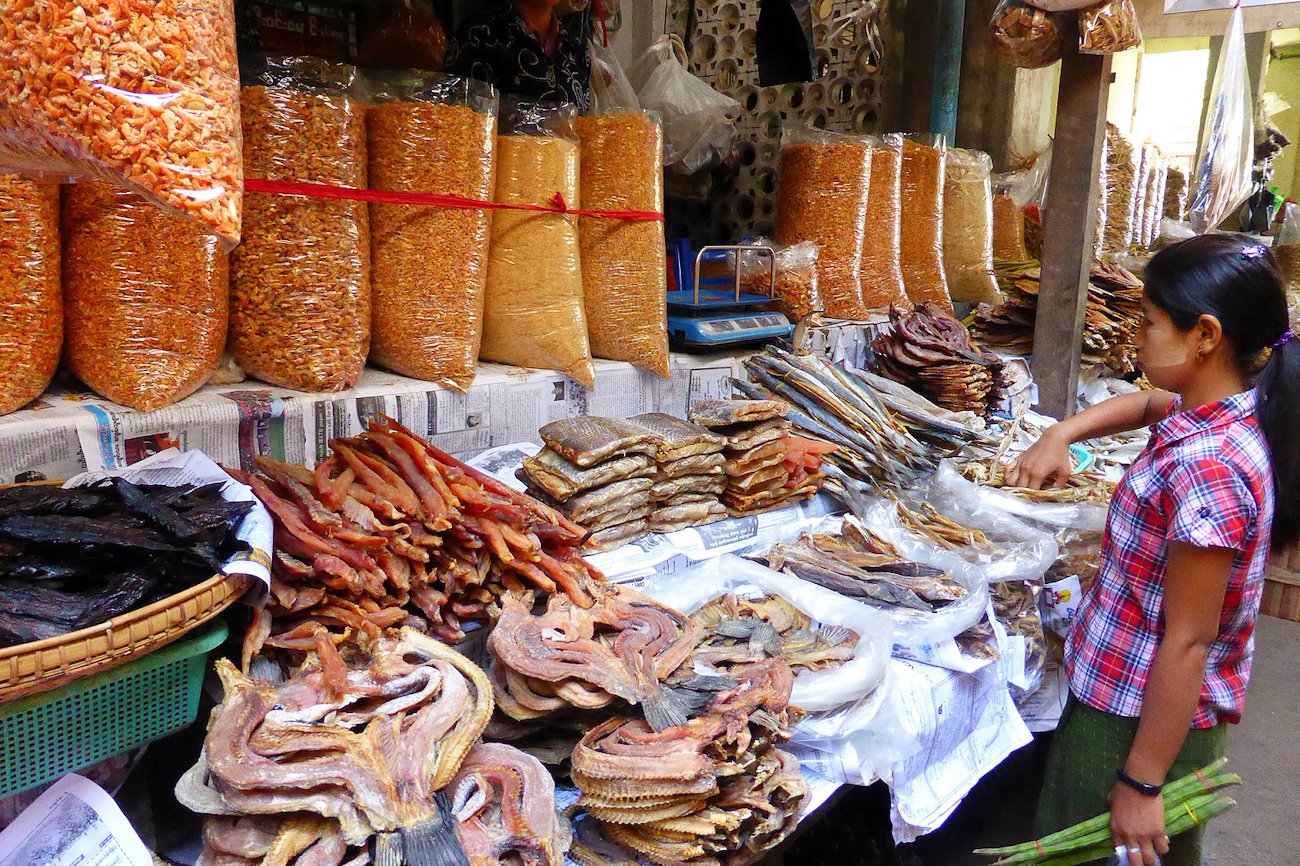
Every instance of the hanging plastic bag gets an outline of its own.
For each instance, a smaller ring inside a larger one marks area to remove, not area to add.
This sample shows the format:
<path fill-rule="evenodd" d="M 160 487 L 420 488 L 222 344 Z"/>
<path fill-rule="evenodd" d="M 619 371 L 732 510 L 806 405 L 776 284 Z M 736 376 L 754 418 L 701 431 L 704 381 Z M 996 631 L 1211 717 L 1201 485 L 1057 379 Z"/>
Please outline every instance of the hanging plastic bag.
<path fill-rule="evenodd" d="M 860 277 L 869 195 L 871 149 L 863 139 L 824 131 L 802 123 L 789 123 L 782 129 L 776 241 L 784 247 L 808 241 L 818 245 L 818 285 L 827 316 L 846 319 L 864 319 L 868 312 L 862 301 Z"/>
<path fill-rule="evenodd" d="M 251 376 L 277 386 L 313 392 L 340 391 L 354 386 L 363 372 L 370 341 L 370 249 L 369 216 L 364 202 L 249 192 L 245 200 L 243 241 L 231 254 L 230 350 L 240 367 Z M 367 187 L 365 110 L 353 93 L 356 69 L 311 58 L 283 58 L 269 62 L 259 85 L 245 87 L 240 97 L 247 177 L 270 181 L 297 181 L 356 189 Z"/>
<path fill-rule="evenodd" d="M 398 373 L 466 392 L 475 378 L 482 335 L 490 233 L 493 216 L 485 210 L 374 203 L 370 205 L 372 262 L 372 361 Z M 367 110 L 367 139 L 370 186 L 376 190 L 454 195 L 481 201 L 494 197 L 497 95 L 489 85 L 462 77 L 422 76 L 407 80 L 389 79 L 375 82 L 375 103 Z"/>
<path fill-rule="evenodd" d="M 672 35 L 658 39 L 629 70 L 628 78 L 635 88 L 642 108 L 658 113 L 662 120 L 665 139 L 665 166 L 679 173 L 689 175 L 720 162 L 731 149 L 735 135 L 735 124 L 741 113 L 741 105 L 733 99 L 719 93 L 687 69 L 685 49 L 679 37 Z"/>
<path fill-rule="evenodd" d="M 1215 73 L 1190 195 L 1191 223 L 1199 234 L 1217 227 L 1250 196 L 1255 143 L 1254 135 L 1253 102 L 1247 64 L 1242 10 L 1239 5 L 1233 9 Z"/>
<path fill-rule="evenodd" d="M 488 360 L 521 367 L 557 370 L 591 389 L 595 383 L 584 308 L 584 296 L 579 249 L 577 215 L 504 209 L 493 212 L 481 357 Z M 580 207 L 579 180 L 579 150 L 573 125 L 573 106 L 520 101 L 504 109 L 497 144 L 495 202 L 550 206 L 557 192 L 571 208 Z"/>
<path fill-rule="evenodd" d="M 232 0 L 156 0 L 132 3 L 87 3 L 76 0 L 44 0 L 38 3 L 5 3 L 0 36 L 0 166 L 13 170 L 95 179 L 136 192 L 175 215 L 183 215 L 232 246 L 239 241 L 242 186 L 238 78 Z"/>
<path fill-rule="evenodd" d="M 59 361 L 63 336 L 63 319 L 60 272 L 59 188 L 56 184 L 14 175 L 0 175 L 0 416 L 15 411 L 40 396 L 52 378 Z"/>
<path fill-rule="evenodd" d="M 727 554 L 696 565 L 685 571 L 651 578 L 640 590 L 646 596 L 689 615 L 719 596 L 737 594 L 752 597 L 768 594 L 779 595 L 813 620 L 815 626 L 841 626 L 857 634 L 853 658 L 841 665 L 818 671 L 801 670 L 795 677 L 790 703 L 808 711 L 826 711 L 861 701 L 881 687 L 890 653 L 891 627 L 886 616 L 865 604 L 821 587 L 775 571 L 731 554 Z"/>
<path fill-rule="evenodd" d="M 943 261 L 950 294 L 953 300 L 971 303 L 999 303 L 1002 299 L 993 273 L 991 159 L 987 153 L 950 147 L 945 156 L 943 214 Z"/>
<path fill-rule="evenodd" d="M 1108 0 L 1095 6 L 1088 7 L 1080 12 L 1078 25 L 1079 33 L 1079 52 L 1083 54 L 1113 54 L 1141 46 L 1142 39 L 1136 10 L 1131 0 Z"/>
<path fill-rule="evenodd" d="M 995 47 L 999 55 L 1008 63 L 1019 68 L 1040 68 L 1048 66 L 1061 59 L 1063 51 L 1063 35 L 1056 21 L 1048 13 L 1020 0 L 999 0 L 990 24 Z"/>
<path fill-rule="evenodd" d="M 641 107 L 636 92 L 618 60 L 611 50 L 598 40 L 594 39 L 589 44 L 591 59 L 591 114 L 605 114 L 623 111 L 638 111 Z"/>

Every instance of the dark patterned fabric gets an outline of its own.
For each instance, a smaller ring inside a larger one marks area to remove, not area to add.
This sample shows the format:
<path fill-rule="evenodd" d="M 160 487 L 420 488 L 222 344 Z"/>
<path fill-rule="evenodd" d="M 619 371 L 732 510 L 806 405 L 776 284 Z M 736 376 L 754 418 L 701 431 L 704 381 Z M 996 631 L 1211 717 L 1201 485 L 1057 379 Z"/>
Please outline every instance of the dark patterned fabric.
<path fill-rule="evenodd" d="M 491 8 L 469 20 L 449 47 L 447 69 L 454 74 L 489 82 L 503 93 L 517 95 L 527 99 L 570 102 L 585 112 L 590 104 L 590 59 L 587 46 L 593 27 L 590 11 L 584 11 L 560 18 L 558 45 L 552 57 L 546 54 L 541 41 L 515 9 L 513 2 L 494 2 Z"/>

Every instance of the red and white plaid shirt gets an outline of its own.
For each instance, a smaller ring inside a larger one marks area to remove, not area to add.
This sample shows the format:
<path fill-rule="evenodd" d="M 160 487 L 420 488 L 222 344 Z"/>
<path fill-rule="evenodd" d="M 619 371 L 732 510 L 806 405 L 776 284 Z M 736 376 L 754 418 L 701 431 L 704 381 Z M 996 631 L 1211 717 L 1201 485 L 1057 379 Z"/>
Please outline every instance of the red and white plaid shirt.
<path fill-rule="evenodd" d="M 1252 659 L 1253 635 L 1263 588 L 1273 512 L 1273 482 L 1267 445 L 1256 417 L 1256 393 L 1252 390 L 1185 412 L 1176 403 L 1169 416 L 1156 424 L 1146 447 L 1119 484 L 1108 513 L 1098 578 L 1084 595 L 1065 650 L 1072 693 L 1088 706 L 1126 717 L 1139 717 L 1149 672 L 1164 631 L 1164 586 L 1179 576 L 1167 574 L 1169 540 L 1236 551 L 1220 618 L 1219 632 L 1208 653 L 1206 673 L 1192 727 L 1203 728 L 1240 720 Z"/>

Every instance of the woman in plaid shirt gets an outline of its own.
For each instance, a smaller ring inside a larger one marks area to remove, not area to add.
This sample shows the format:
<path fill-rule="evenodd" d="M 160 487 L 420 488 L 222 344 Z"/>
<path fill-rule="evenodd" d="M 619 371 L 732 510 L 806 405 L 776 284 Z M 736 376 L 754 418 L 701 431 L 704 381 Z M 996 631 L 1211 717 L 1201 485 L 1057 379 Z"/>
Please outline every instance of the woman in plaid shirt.
<path fill-rule="evenodd" d="M 1181 866 L 1200 863 L 1200 832 L 1167 838 L 1160 786 L 1221 756 L 1227 724 L 1239 721 L 1250 671 L 1254 631 L 1269 550 L 1285 550 L 1300 540 L 1300 347 L 1290 328 L 1281 274 L 1270 251 L 1256 241 L 1235 235 L 1202 235 L 1175 245 L 1153 256 L 1146 271 L 1142 326 L 1135 340 L 1140 368 L 1160 390 L 1134 393 L 1106 401 L 1054 426 L 1008 470 L 1008 483 L 1033 488 L 1063 481 L 1070 473 L 1069 443 L 1151 425 L 1152 436 L 1119 485 L 1108 514 L 1098 578 L 1084 595 L 1065 650 L 1071 692 L 1050 757 L 1035 830 L 1042 836 L 1111 809 L 1114 841 L 1127 849 L 1130 866 L 1162 862 Z"/>

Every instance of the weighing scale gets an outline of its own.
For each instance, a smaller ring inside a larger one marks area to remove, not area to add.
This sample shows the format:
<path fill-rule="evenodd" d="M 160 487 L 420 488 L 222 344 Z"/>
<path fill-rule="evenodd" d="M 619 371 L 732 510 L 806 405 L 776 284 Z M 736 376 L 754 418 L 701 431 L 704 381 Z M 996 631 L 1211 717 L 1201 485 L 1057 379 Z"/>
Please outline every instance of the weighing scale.
<path fill-rule="evenodd" d="M 774 302 L 775 254 L 771 247 L 756 245 L 708 245 L 693 253 L 689 239 L 680 239 L 670 246 L 669 290 L 667 294 L 668 326 L 670 345 L 673 350 L 691 353 L 710 353 L 790 339 L 795 327 L 783 314 L 765 309 Z M 768 295 L 741 292 L 739 264 L 743 253 L 767 257 L 769 270 Z M 729 253 L 736 264 L 733 277 L 701 277 L 700 268 L 704 261 L 726 261 Z"/>

